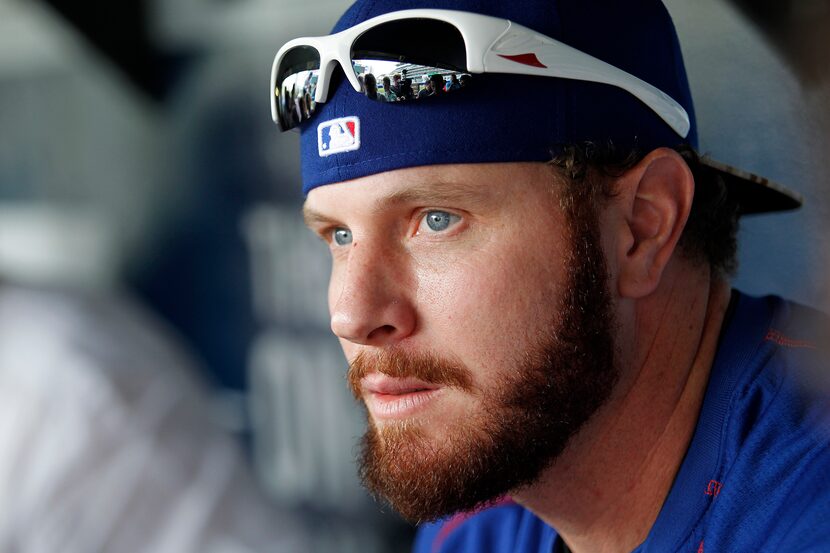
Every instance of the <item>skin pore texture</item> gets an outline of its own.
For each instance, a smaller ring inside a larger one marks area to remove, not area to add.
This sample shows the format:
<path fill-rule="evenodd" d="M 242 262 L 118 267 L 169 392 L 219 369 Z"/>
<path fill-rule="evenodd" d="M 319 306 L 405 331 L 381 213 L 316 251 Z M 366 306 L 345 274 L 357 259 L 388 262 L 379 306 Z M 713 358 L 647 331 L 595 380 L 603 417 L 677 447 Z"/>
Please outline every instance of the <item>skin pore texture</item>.
<path fill-rule="evenodd" d="M 562 424 L 539 428 L 564 428 L 563 435 L 541 450 L 549 456 L 515 487 L 503 490 L 557 529 L 574 552 L 631 551 L 645 538 L 662 505 L 693 433 L 729 297 L 728 284 L 683 257 L 676 247 L 691 206 L 694 184 L 685 162 L 672 150 L 658 149 L 617 179 L 616 195 L 596 210 L 597 246 L 605 255 L 602 287 L 607 291 L 607 314 L 600 306 L 576 319 L 567 317 L 568 294 L 587 289 L 574 267 L 584 250 L 569 220 L 569 205 L 552 182 L 558 177 L 554 168 L 538 163 L 455 165 L 410 168 L 321 187 L 310 191 L 305 209 L 306 222 L 330 245 L 333 259 L 329 298 L 333 328 L 352 367 L 350 381 L 354 392 L 366 402 L 369 420 L 369 466 L 380 472 L 380 488 L 409 474 L 416 491 L 390 500 L 403 502 L 438 493 L 428 481 L 439 476 L 448 450 L 464 436 L 463 450 L 492 450 L 492 425 L 517 414 L 531 427 L 545 417 Z M 575 325 L 584 325 L 601 337 L 605 327 L 612 334 L 612 359 L 588 359 L 542 355 Z M 597 400 L 587 414 L 563 408 L 560 422 L 555 406 L 587 390 L 580 375 L 608 381 L 594 390 Z M 544 376 L 550 380 L 528 380 L 541 401 L 530 401 L 527 413 L 508 390 L 519 389 L 526 375 Z M 529 443 L 522 447 L 522 428 L 516 428 L 505 467 L 522 465 Z M 452 508 L 453 503 L 421 501 L 410 515 L 420 519 L 449 514 L 427 510 Z M 486 466 L 467 471 L 460 463 L 451 470 L 487 475 Z M 556 397 L 538 391 L 559 388 Z"/>

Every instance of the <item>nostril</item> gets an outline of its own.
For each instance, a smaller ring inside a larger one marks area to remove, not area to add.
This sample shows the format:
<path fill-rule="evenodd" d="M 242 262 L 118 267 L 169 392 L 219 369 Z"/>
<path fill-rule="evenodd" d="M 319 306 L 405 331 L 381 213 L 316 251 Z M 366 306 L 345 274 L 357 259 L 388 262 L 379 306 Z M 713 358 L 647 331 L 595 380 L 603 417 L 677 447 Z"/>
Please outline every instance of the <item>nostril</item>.
<path fill-rule="evenodd" d="M 375 329 L 371 332 L 367 338 L 371 341 L 373 340 L 380 339 L 393 335 L 396 331 L 396 327 L 392 325 L 384 325 Z"/>

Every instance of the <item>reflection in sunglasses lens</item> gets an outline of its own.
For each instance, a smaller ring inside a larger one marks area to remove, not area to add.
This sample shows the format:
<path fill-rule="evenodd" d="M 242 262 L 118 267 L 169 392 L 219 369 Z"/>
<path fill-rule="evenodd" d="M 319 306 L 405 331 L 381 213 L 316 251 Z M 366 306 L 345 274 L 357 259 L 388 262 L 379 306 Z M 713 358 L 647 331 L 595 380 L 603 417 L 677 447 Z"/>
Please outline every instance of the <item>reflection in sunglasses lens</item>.
<path fill-rule="evenodd" d="M 362 33 L 352 44 L 351 55 L 354 73 L 361 82 L 362 92 L 371 99 L 382 102 L 405 102 L 437 97 L 461 89 L 471 78 L 466 72 L 466 48 L 464 38 L 455 26 L 443 21 L 427 18 L 408 18 L 379 24 Z"/>
<path fill-rule="evenodd" d="M 442 96 L 461 89 L 469 85 L 472 75 L 458 71 L 432 66 L 397 62 L 380 59 L 355 59 L 352 64 L 361 86 L 361 91 L 367 98 L 380 102 L 400 102 L 415 101 Z"/>
<path fill-rule="evenodd" d="M 290 74 L 282 81 L 275 92 L 278 98 L 280 116 L 283 120 L 284 128 L 293 128 L 312 117 L 316 109 L 316 103 L 314 99 L 320 71 L 316 69 Z"/>
<path fill-rule="evenodd" d="M 313 116 L 316 109 L 315 96 L 319 75 L 320 60 L 318 52 L 314 48 L 303 46 L 288 51 L 283 58 L 278 75 L 275 92 L 281 128 L 287 130 L 296 127 Z"/>

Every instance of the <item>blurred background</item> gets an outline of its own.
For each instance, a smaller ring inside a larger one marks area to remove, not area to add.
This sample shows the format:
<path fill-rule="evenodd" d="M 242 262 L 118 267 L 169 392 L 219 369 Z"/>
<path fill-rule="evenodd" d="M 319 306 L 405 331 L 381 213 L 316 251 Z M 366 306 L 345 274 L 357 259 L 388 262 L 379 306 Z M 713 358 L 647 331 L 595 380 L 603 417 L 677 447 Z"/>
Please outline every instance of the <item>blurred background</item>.
<path fill-rule="evenodd" d="M 21 461 L 18 445 L 34 460 L 72 461 L 71 483 L 117 447 L 96 449 L 92 460 L 68 453 L 90 426 L 111 415 L 103 407 L 55 437 L 49 450 L 31 445 L 40 432 L 55 432 L 54 419 L 33 420 L 35 394 L 45 406 L 69 394 L 85 406 L 95 399 L 89 379 L 110 382 L 104 389 L 129 420 L 132 412 L 159 413 L 145 380 L 161 378 L 157 391 L 179 386 L 197 391 L 178 402 L 198 403 L 206 421 L 171 430 L 182 417 L 160 417 L 143 431 L 159 453 L 180 449 L 197 426 L 208 424 L 231 434 L 237 473 L 214 498 L 216 512 L 203 520 L 219 520 L 231 490 L 245 490 L 233 534 L 259 535 L 192 551 L 406 552 L 413 530 L 364 494 L 354 472 L 355 441 L 363 433 L 363 413 L 345 389 L 345 361 L 329 331 L 325 297 L 329 253 L 302 225 L 297 134 L 281 134 L 271 122 L 266 88 L 273 56 L 283 41 L 302 35 L 327 33 L 349 2 L 338 0 L 124 0 L 120 1 L 0 0 L 0 291 L 0 331 L 17 337 L 0 358 L 0 370 L 25 374 L 0 379 L 0 394 L 19 398 L 8 403 L 0 439 L 0 551 L 57 551 L 19 538 L 50 504 L 43 489 L 64 490 L 59 478 L 42 476 L 30 485 L 17 482 L 30 465 Z M 697 109 L 702 150 L 718 160 L 764 175 L 803 194 L 806 205 L 798 212 L 745 218 L 740 235 L 740 267 L 735 286 L 753 294 L 777 293 L 830 311 L 830 196 L 830 0 L 666 0 L 680 34 Z M 205 452 L 177 466 L 160 490 L 191 481 L 207 457 L 206 437 L 191 449 Z M 114 531 L 85 541 L 78 551 L 162 551 L 109 547 L 129 530 Z M 125 518 L 150 521 L 134 513 L 154 510 L 120 499 Z M 35 368 L 29 358 L 54 340 L 61 344 Z M 55 530 L 78 528 L 77 516 L 55 515 Z M 95 351 L 95 341 L 109 336 L 122 353 Z M 153 342 L 137 342 L 133 325 L 152 328 Z M 196 536 L 204 526 L 177 519 L 170 532 L 190 523 Z M 39 490 L 42 506 L 28 506 L 32 490 Z M 96 486 L 76 491 L 79 506 Z M 170 552 L 191 550 L 171 538 Z M 162 500 L 161 511 L 179 512 Z M 250 514 L 267 508 L 270 518 Z M 188 378 L 164 380 L 179 371 Z M 70 371 L 65 359 L 80 358 Z M 93 516 L 88 527 L 104 524 Z"/>

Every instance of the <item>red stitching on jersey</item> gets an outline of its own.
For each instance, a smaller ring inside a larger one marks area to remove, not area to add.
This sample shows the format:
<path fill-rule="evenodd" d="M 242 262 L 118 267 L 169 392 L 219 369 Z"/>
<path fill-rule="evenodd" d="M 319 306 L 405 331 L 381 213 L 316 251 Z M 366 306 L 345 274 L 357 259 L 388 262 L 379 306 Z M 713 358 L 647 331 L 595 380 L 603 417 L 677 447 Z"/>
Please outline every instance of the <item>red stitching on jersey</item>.
<path fill-rule="evenodd" d="M 455 515 L 444 524 L 433 542 L 431 550 L 432 553 L 438 553 L 444 542 L 451 533 L 467 520 L 485 509 L 509 505 L 514 503 L 507 495 L 494 501 L 477 510 L 459 513 Z"/>
<path fill-rule="evenodd" d="M 722 489 L 722 483 L 714 480 L 710 480 L 708 484 L 706 489 L 705 494 L 710 496 L 717 497 Z"/>
<path fill-rule="evenodd" d="M 769 329 L 767 334 L 764 340 L 773 342 L 781 346 L 791 348 L 803 348 L 816 349 L 816 344 L 810 341 L 798 340 L 790 338 L 778 331 L 773 329 Z"/>
<path fill-rule="evenodd" d="M 701 542 L 697 551 L 697 553 L 704 553 L 704 541 L 701 541 Z"/>

